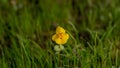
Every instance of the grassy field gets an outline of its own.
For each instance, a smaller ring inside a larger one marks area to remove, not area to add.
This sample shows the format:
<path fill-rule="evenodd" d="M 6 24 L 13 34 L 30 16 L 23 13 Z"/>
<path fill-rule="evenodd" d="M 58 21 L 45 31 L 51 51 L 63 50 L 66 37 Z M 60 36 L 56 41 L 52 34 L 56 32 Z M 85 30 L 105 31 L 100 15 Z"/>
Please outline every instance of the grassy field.
<path fill-rule="evenodd" d="M 120 0 L 0 0 L 0 68 L 119 68 L 120 66 Z M 56 33 L 55 32 L 57 26 L 61 26 L 62 27 L 66 30 L 69 35 L 69 38 L 67 43 L 63 45 L 65 49 L 63 50 L 58 54 L 54 51 L 54 46 L 57 45 L 53 40 L 52 42 L 52 35 Z"/>

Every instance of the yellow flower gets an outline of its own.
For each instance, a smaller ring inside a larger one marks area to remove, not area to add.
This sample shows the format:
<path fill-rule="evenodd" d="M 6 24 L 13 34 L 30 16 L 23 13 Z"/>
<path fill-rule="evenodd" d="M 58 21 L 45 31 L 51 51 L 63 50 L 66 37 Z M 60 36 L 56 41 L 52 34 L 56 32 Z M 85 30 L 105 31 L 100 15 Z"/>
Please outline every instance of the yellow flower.
<path fill-rule="evenodd" d="M 52 40 L 56 42 L 58 44 L 65 44 L 67 41 L 69 37 L 70 36 L 66 33 L 65 32 L 65 31 L 62 27 L 58 26 L 56 30 L 56 35 L 55 33 L 52 37 Z"/>

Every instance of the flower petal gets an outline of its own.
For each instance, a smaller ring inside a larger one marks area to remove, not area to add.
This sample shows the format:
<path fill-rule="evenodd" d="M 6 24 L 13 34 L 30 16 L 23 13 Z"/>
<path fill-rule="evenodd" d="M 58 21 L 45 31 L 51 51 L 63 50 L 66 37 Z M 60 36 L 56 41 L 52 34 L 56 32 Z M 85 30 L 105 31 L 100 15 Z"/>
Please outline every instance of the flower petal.
<path fill-rule="evenodd" d="M 69 36 L 66 32 L 64 35 L 64 39 L 68 40 Z"/>
<path fill-rule="evenodd" d="M 62 44 L 62 40 L 60 38 L 56 38 L 58 39 L 55 39 L 55 42 L 58 44 Z"/>
<path fill-rule="evenodd" d="M 56 34 L 63 33 L 65 33 L 65 31 L 62 27 L 58 26 L 56 30 Z"/>
<path fill-rule="evenodd" d="M 57 38 L 56 40 L 55 38 L 55 42 L 58 44 L 64 44 L 68 41 L 64 39 Z"/>
<path fill-rule="evenodd" d="M 57 37 L 57 35 L 55 33 L 52 37 L 52 39 L 54 42 Z"/>

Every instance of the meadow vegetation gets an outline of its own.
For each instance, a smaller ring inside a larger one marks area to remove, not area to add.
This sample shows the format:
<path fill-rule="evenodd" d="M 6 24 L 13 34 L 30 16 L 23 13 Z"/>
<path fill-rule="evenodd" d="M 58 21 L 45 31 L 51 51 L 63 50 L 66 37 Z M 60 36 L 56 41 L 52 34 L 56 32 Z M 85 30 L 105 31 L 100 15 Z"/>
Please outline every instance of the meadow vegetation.
<path fill-rule="evenodd" d="M 113 66 L 117 68 L 120 67 L 120 0 L 0 0 L 0 68 L 112 68 Z M 56 44 L 52 39 L 52 35 L 56 33 L 55 32 L 57 26 L 60 26 L 64 28 L 69 35 L 69 38 L 66 44 L 62 45 L 64 46 L 64 50 L 62 50 L 59 54 L 55 54 L 54 47 Z"/>

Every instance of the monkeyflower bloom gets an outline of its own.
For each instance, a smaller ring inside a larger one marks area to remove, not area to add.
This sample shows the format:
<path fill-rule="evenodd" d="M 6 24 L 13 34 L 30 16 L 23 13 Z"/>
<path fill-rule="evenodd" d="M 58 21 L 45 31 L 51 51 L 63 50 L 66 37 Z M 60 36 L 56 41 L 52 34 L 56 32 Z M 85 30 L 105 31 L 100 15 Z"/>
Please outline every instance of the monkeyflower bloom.
<path fill-rule="evenodd" d="M 52 37 L 52 40 L 56 42 L 56 43 L 62 45 L 60 44 L 65 44 L 69 38 L 69 35 L 64 31 L 66 30 L 61 27 L 59 25 L 56 29 L 56 35 L 55 33 Z"/>

